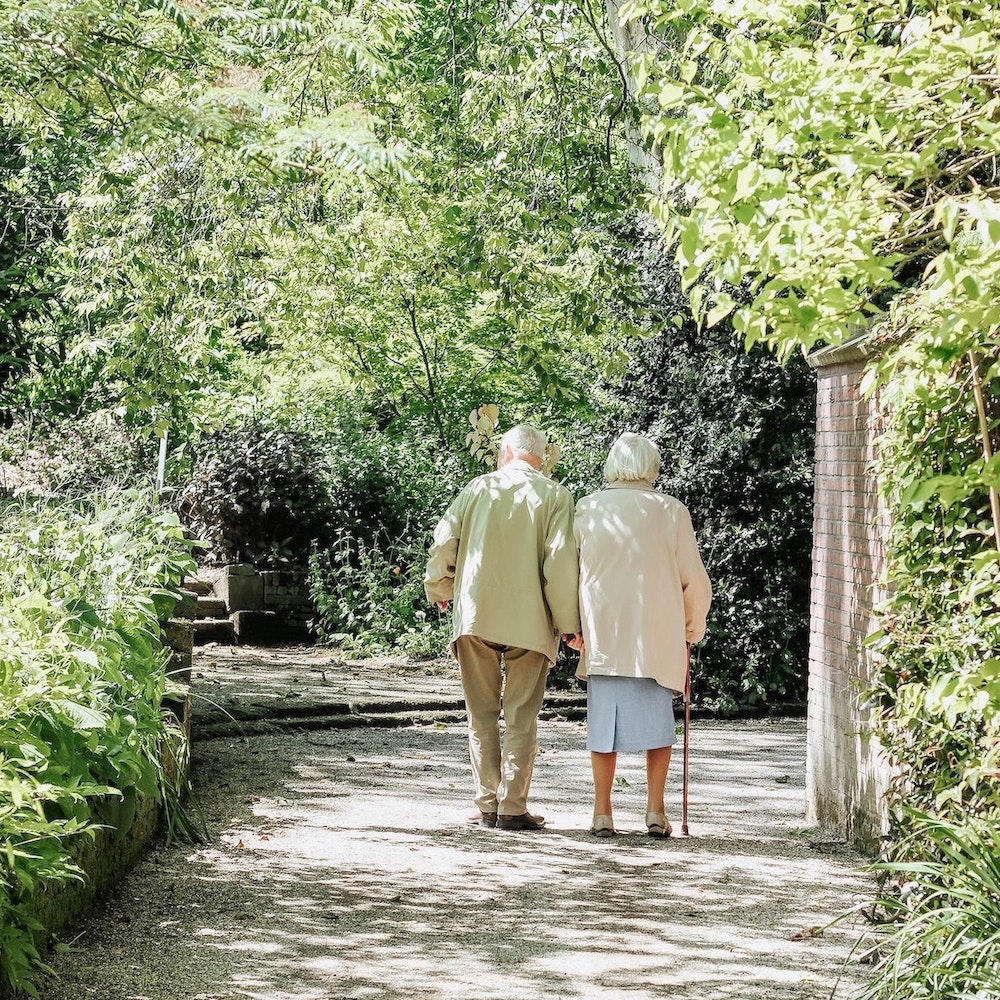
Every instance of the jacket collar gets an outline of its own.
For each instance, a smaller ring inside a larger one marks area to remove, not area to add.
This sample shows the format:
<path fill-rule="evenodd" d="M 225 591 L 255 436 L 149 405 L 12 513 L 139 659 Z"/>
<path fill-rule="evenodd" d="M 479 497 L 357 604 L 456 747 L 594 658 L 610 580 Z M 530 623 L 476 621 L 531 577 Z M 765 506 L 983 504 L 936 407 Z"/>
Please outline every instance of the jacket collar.
<path fill-rule="evenodd" d="M 514 458 L 498 471 L 514 470 L 515 469 L 538 474 L 540 470 L 537 469 L 525 460 Z"/>
<path fill-rule="evenodd" d="M 606 485 L 606 489 L 627 489 L 636 490 L 655 491 L 651 481 L 644 481 L 638 480 L 636 481 L 617 481 Z"/>

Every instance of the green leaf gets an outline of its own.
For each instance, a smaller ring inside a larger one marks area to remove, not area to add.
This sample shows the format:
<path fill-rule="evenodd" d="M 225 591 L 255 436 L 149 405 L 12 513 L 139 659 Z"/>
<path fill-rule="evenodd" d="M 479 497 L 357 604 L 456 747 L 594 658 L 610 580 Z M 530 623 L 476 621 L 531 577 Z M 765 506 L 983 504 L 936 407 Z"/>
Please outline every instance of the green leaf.
<path fill-rule="evenodd" d="M 82 729 L 104 729 L 108 723 L 107 715 L 80 703 L 60 698 L 53 698 L 52 706 L 73 720 L 74 724 Z"/>

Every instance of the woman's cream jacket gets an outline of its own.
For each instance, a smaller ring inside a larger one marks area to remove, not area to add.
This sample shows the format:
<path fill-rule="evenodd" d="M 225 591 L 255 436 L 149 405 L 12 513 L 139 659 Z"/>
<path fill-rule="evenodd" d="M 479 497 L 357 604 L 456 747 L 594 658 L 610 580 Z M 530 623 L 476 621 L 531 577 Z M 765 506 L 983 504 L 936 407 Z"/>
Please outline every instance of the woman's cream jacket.
<path fill-rule="evenodd" d="M 684 690 L 687 665 L 686 645 L 703 639 L 713 591 L 701 560 L 688 511 L 679 500 L 657 491 L 647 482 L 617 482 L 577 503 L 574 528 L 580 563 L 580 609 L 585 649 L 576 675 L 584 679 L 589 674 L 653 678 L 661 685 L 679 692 Z"/>

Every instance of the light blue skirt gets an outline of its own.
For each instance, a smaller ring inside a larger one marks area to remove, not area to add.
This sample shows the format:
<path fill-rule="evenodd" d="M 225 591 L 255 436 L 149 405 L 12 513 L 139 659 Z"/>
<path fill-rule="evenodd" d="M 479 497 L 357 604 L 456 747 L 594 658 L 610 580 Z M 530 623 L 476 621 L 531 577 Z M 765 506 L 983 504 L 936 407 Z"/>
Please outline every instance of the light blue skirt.
<path fill-rule="evenodd" d="M 599 675 L 592 675 L 587 680 L 588 722 L 587 749 L 600 753 L 642 751 L 675 745 L 676 737 L 672 691 L 660 685 L 653 679 Z"/>

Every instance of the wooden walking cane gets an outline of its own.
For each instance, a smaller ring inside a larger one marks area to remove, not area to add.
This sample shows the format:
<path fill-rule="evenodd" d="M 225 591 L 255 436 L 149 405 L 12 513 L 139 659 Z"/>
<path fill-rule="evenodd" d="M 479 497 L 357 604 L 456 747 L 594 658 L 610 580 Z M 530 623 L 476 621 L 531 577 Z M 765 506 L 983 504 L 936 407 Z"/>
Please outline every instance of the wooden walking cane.
<path fill-rule="evenodd" d="M 687 669 L 684 696 L 684 722 L 683 755 L 682 804 L 682 835 L 689 836 L 688 817 L 689 767 L 690 743 L 690 709 L 691 687 L 690 662 L 690 644 L 687 644 Z"/>

